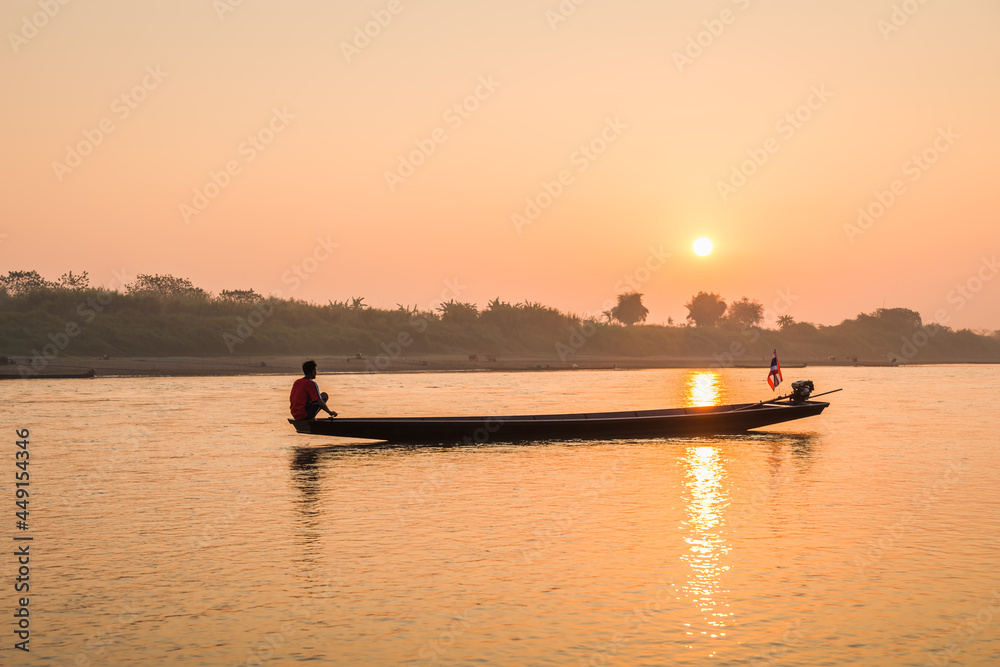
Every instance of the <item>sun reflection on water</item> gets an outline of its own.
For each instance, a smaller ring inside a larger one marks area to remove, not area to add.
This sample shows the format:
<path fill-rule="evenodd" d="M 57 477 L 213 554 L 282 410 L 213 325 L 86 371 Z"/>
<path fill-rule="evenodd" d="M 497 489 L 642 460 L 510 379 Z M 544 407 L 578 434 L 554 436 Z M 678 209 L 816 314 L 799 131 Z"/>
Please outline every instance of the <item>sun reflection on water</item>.
<path fill-rule="evenodd" d="M 686 380 L 685 403 L 690 406 L 710 406 L 720 404 L 722 393 L 722 381 L 719 373 L 715 371 L 693 371 L 688 374 Z"/>
<path fill-rule="evenodd" d="M 687 471 L 685 478 L 687 513 L 686 522 L 688 551 L 679 557 L 691 567 L 691 573 L 683 590 L 702 616 L 709 628 L 700 632 L 701 636 L 725 636 L 723 629 L 727 627 L 727 620 L 733 615 L 726 600 L 726 590 L 721 589 L 721 577 L 731 567 L 725 563 L 731 547 L 722 531 L 723 515 L 729 503 L 728 495 L 723 487 L 725 472 L 719 448 L 712 446 L 694 446 L 687 448 L 683 462 Z M 696 629 L 692 626 L 688 634 L 695 635 Z"/>

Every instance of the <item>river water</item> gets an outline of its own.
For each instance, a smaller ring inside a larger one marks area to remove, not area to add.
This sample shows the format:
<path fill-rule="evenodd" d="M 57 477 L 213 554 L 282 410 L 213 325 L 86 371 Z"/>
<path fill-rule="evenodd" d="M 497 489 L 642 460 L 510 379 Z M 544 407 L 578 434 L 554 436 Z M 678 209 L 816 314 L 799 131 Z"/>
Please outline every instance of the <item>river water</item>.
<path fill-rule="evenodd" d="M 1000 366 L 915 367 L 786 369 L 785 379 L 814 379 L 818 392 L 843 386 L 824 415 L 739 437 L 427 447 L 383 446 L 296 434 L 286 420 L 290 377 L 132 378 L 0 383 L 5 439 L 0 497 L 8 507 L 2 535 L 12 554 L 17 536 L 30 536 L 30 654 L 16 650 L 16 558 L 4 558 L 0 663 L 35 665 L 258 665 L 262 664 L 471 665 L 1000 665 L 1000 472 L 996 456 L 1000 418 L 992 391 L 1000 386 Z M 318 381 L 342 416 L 542 413 L 671 407 L 760 400 L 771 396 L 763 370 L 687 370 L 321 375 Z M 15 429 L 30 429 L 30 512 L 27 531 L 15 529 Z"/>

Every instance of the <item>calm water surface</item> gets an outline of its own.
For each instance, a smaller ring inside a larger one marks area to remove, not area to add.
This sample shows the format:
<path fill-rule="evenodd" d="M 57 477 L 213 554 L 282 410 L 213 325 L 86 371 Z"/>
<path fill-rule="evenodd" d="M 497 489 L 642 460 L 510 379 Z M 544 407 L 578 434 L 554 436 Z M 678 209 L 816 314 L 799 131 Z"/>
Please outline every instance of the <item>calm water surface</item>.
<path fill-rule="evenodd" d="M 785 380 L 812 378 L 820 391 L 844 386 L 824 415 L 741 437 L 415 448 L 297 435 L 285 421 L 290 377 L 115 379 L 0 383 L 8 471 L 0 475 L 0 495 L 10 507 L 2 538 L 13 544 L 14 429 L 31 428 L 31 654 L 14 651 L 13 622 L 6 612 L 0 663 L 33 665 L 172 664 L 208 665 L 315 664 L 494 665 L 845 665 L 1000 665 L 1000 483 L 996 455 L 1000 417 L 993 393 L 1000 385 L 1000 367 L 950 367 L 788 369 Z M 319 376 L 342 416 L 554 412 L 653 408 L 758 400 L 771 396 L 762 370 L 659 371 Z M 0 608 L 15 609 L 13 557 L 6 557 Z"/>

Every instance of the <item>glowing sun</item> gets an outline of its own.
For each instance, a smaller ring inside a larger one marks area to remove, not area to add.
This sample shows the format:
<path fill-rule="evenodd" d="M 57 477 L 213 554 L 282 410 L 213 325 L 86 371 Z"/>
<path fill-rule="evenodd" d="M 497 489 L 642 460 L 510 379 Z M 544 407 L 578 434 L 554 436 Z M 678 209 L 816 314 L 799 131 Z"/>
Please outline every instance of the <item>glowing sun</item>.
<path fill-rule="evenodd" d="M 713 243 L 709 238 L 701 237 L 696 240 L 693 245 L 693 251 L 698 255 L 703 257 L 709 255 L 713 249 Z"/>

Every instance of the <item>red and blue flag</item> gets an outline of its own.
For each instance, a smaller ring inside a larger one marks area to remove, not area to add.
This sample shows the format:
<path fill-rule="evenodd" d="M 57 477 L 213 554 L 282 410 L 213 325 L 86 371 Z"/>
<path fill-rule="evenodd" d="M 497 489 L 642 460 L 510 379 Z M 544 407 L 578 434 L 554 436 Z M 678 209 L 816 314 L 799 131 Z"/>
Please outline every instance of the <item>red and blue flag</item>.
<path fill-rule="evenodd" d="M 783 379 L 778 361 L 775 348 L 772 359 L 769 374 L 767 378 L 767 381 L 773 392 Z"/>

